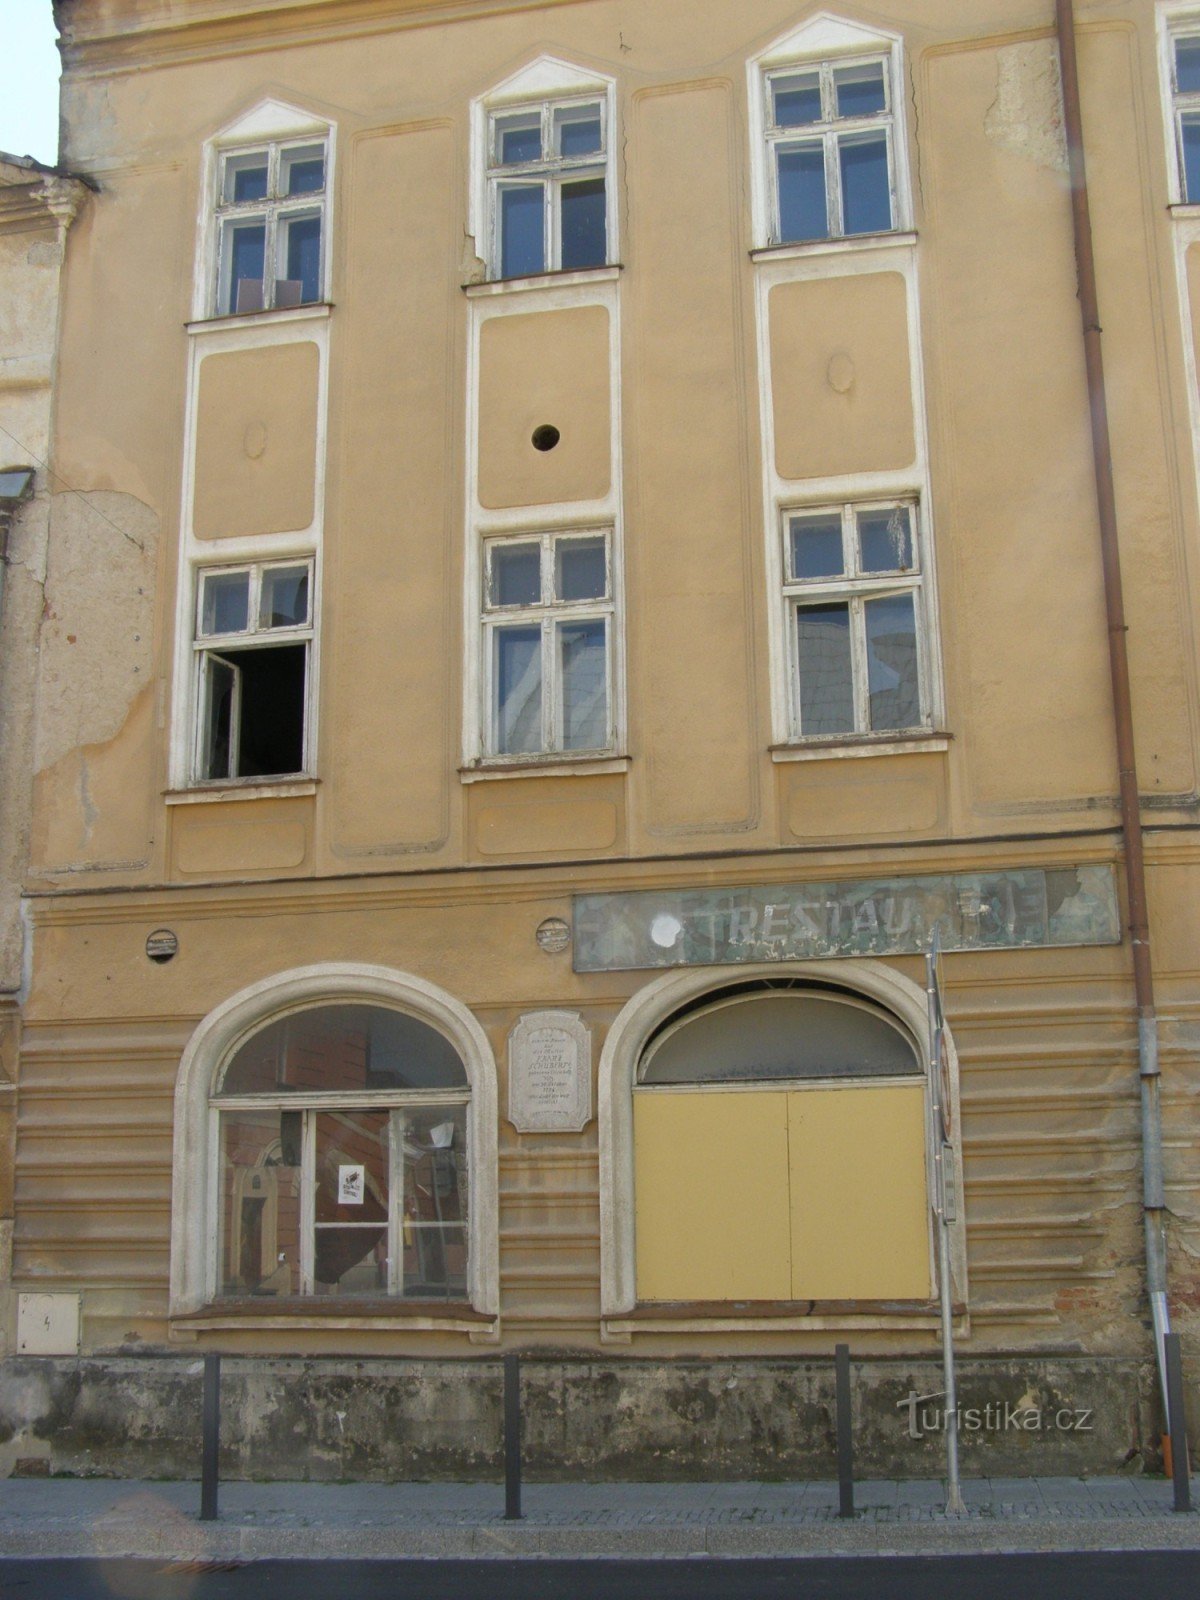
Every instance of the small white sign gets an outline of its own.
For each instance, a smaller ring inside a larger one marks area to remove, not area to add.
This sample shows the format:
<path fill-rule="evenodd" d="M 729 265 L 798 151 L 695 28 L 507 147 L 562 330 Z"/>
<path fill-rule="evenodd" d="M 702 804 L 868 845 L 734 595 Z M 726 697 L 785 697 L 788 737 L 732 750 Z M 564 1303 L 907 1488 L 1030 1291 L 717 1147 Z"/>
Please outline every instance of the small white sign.
<path fill-rule="evenodd" d="M 361 1165 L 339 1165 L 338 1205 L 362 1205 L 364 1200 L 365 1180 L 365 1168 Z"/>

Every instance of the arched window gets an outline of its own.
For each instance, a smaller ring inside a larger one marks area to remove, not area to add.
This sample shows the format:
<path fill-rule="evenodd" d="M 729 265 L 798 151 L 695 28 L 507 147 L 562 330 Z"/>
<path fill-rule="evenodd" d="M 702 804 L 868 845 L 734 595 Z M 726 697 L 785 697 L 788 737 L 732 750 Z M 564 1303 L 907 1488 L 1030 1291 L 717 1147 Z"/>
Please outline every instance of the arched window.
<path fill-rule="evenodd" d="M 467 1298 L 469 1164 L 465 1139 L 470 1090 L 462 1061 L 444 1036 L 416 1018 L 378 1006 L 339 1004 L 298 1011 L 268 1024 L 239 1048 L 225 1067 L 211 1102 L 219 1124 L 218 1295 Z"/>
<path fill-rule="evenodd" d="M 743 1310 L 765 1302 L 829 1306 L 878 1302 L 925 1304 L 933 1292 L 927 1149 L 928 1111 L 923 997 L 913 984 L 870 963 L 853 963 L 864 989 L 828 982 L 826 967 L 793 968 L 794 975 L 759 972 L 733 984 L 704 988 L 701 974 L 677 974 L 650 987 L 612 1028 L 601 1065 L 602 1229 L 605 1309 L 609 1317 L 641 1305 L 736 1303 Z"/>
<path fill-rule="evenodd" d="M 304 969 L 255 985 L 218 1008 L 199 1026 L 182 1060 L 177 1090 L 172 1261 L 172 1313 L 188 1316 L 228 1301 L 294 1314 L 364 1303 L 362 1316 L 410 1307 L 433 1318 L 497 1310 L 495 1067 L 486 1038 L 467 1009 L 429 983 L 381 968 L 331 965 Z"/>

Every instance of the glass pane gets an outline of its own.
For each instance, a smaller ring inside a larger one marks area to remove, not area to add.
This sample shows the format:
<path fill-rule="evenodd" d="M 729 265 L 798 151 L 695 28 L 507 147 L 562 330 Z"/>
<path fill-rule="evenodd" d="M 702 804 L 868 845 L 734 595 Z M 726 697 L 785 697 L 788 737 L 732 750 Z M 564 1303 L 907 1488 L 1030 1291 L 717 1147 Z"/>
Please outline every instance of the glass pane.
<path fill-rule="evenodd" d="M 797 614 L 797 641 L 800 683 L 801 734 L 807 737 L 853 732 L 855 728 L 848 602 L 838 602 L 799 608 Z"/>
<path fill-rule="evenodd" d="M 561 266 L 563 270 L 576 270 L 605 264 L 607 252 L 605 180 L 601 177 L 562 185 L 560 193 L 561 215 Z"/>
<path fill-rule="evenodd" d="M 863 1003 L 800 993 L 756 993 L 718 1001 L 665 1030 L 648 1049 L 637 1072 L 642 1083 L 732 1082 L 875 1076 L 900 1076 L 920 1073 L 923 1068 L 913 1046 L 897 1027 Z"/>
<path fill-rule="evenodd" d="M 886 110 L 886 94 L 883 63 L 867 63 L 835 68 L 834 79 L 838 116 L 842 118 L 866 116 Z"/>
<path fill-rule="evenodd" d="M 820 122 L 822 118 L 820 79 L 818 71 L 813 71 L 772 79 L 772 92 L 774 125 L 780 127 L 800 126 Z"/>
<path fill-rule="evenodd" d="M 536 543 L 524 543 L 517 545 L 492 545 L 491 550 L 491 571 L 490 602 L 495 606 L 538 604 L 541 600 L 540 545 Z"/>
<path fill-rule="evenodd" d="M 1200 203 L 1200 114 L 1181 117 L 1181 129 L 1183 153 L 1185 200 L 1190 203 Z"/>
<path fill-rule="evenodd" d="M 541 159 L 542 153 L 540 115 L 536 113 L 497 118 L 495 124 L 495 160 L 500 165 L 513 165 Z"/>
<path fill-rule="evenodd" d="M 500 190 L 501 277 L 508 278 L 541 273 L 545 268 L 543 227 L 544 209 L 544 190 L 541 184 L 506 188 Z"/>
<path fill-rule="evenodd" d="M 324 185 L 324 157 L 319 151 L 303 150 L 286 154 L 282 159 L 283 172 L 282 191 L 285 196 L 322 192 Z"/>
<path fill-rule="evenodd" d="M 208 779 L 226 778 L 233 775 L 231 764 L 231 744 L 233 717 L 238 675 L 233 666 L 217 657 L 209 657 L 207 663 L 207 716 L 202 776 Z"/>
<path fill-rule="evenodd" d="M 606 549 L 607 541 L 602 536 L 596 538 L 559 540 L 556 545 L 556 566 L 555 589 L 556 598 L 565 601 L 573 601 L 605 598 L 607 594 Z"/>
<path fill-rule="evenodd" d="M 538 627 L 496 629 L 495 643 L 496 753 L 511 754 L 539 751 L 542 747 L 542 708 L 541 631 Z"/>
<path fill-rule="evenodd" d="M 886 136 L 881 133 L 842 139 L 839 144 L 844 232 L 848 235 L 887 231 L 892 227 Z"/>
<path fill-rule="evenodd" d="M 306 566 L 268 568 L 262 574 L 259 626 L 263 628 L 302 626 L 308 621 L 308 605 L 309 575 Z"/>
<path fill-rule="evenodd" d="M 1177 39 L 1175 48 L 1177 89 L 1181 93 L 1190 93 L 1200 91 L 1200 38 Z"/>
<path fill-rule="evenodd" d="M 268 167 L 266 155 L 262 152 L 251 155 L 228 158 L 225 165 L 224 200 L 234 203 L 247 202 L 265 198 L 268 190 Z"/>
<path fill-rule="evenodd" d="M 300 1293 L 300 1146 L 298 1113 L 241 1110 L 221 1113 L 219 1293 L 264 1296 Z"/>
<path fill-rule="evenodd" d="M 790 521 L 792 576 L 795 580 L 818 579 L 843 575 L 844 563 L 841 516 L 837 512 L 793 517 Z"/>
<path fill-rule="evenodd" d="M 566 750 L 599 749 L 608 744 L 606 644 L 606 626 L 602 618 L 591 621 L 560 625 L 559 632 L 561 656 L 563 745 Z"/>
<path fill-rule="evenodd" d="M 389 1188 L 389 1111 L 359 1108 L 316 1113 L 315 1200 L 315 1222 L 357 1225 L 387 1221 Z"/>
<path fill-rule="evenodd" d="M 602 128 L 599 105 L 557 110 L 554 115 L 555 139 L 558 154 L 568 159 L 600 152 L 602 148 Z"/>
<path fill-rule="evenodd" d="M 285 223 L 286 233 L 285 278 L 301 283 L 301 303 L 307 304 L 315 302 L 320 298 L 321 228 L 321 216 L 308 216 L 293 219 Z"/>
<path fill-rule="evenodd" d="M 403 1256 L 403 1293 L 411 1298 L 465 1296 L 467 1273 L 466 1227 L 467 1195 L 466 1107 L 441 1107 L 396 1113 L 402 1125 L 404 1180 L 402 1234 Z"/>
<path fill-rule="evenodd" d="M 249 572 L 208 574 L 204 578 L 201 630 L 204 635 L 222 634 L 246 631 L 248 624 Z"/>
<path fill-rule="evenodd" d="M 230 265 L 228 299 L 225 309 L 230 312 L 237 310 L 238 284 L 243 281 L 262 286 L 265 257 L 265 225 L 261 221 L 230 225 L 229 257 Z"/>
<path fill-rule="evenodd" d="M 271 1022 L 240 1047 L 223 1075 L 221 1094 L 267 1094 L 282 1091 L 362 1091 L 425 1088 L 467 1088 L 466 1072 L 456 1051 L 444 1036 L 416 1018 L 383 1007 L 358 1004 L 318 1006 Z"/>
<path fill-rule="evenodd" d="M 868 673 L 869 717 L 871 730 L 903 729 L 918 726 L 921 720 L 920 708 L 914 600 L 911 592 L 868 601 L 865 605 Z"/>
<path fill-rule="evenodd" d="M 779 147 L 777 151 L 780 233 L 780 243 L 795 242 L 828 237 L 829 232 L 827 210 L 823 145 L 818 143 L 799 146 Z"/>
<path fill-rule="evenodd" d="M 864 573 L 908 571 L 914 566 L 909 508 L 900 506 L 876 511 L 858 513 L 857 519 L 860 547 L 860 566 Z"/>

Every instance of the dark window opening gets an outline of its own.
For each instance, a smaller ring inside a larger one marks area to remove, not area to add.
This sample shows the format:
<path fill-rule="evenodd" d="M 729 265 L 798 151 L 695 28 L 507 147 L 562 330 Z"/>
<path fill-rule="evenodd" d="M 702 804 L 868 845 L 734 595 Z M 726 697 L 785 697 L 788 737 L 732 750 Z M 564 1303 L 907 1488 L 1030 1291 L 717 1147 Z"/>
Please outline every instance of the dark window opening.
<path fill-rule="evenodd" d="M 204 778 L 211 779 L 260 776 L 287 776 L 304 771 L 304 721 L 307 644 L 222 651 L 209 657 L 209 696 L 208 733 Z"/>

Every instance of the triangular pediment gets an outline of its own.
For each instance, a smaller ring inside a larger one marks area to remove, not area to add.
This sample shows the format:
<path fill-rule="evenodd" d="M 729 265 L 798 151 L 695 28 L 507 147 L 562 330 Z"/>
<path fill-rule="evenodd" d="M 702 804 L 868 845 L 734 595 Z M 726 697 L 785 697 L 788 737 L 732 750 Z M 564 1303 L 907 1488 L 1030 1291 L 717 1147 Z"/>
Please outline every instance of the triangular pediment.
<path fill-rule="evenodd" d="M 487 90 L 484 98 L 489 105 L 501 102 L 537 100 L 549 97 L 602 92 L 607 89 L 612 80 L 599 72 L 589 71 L 554 56 L 542 55 Z"/>
<path fill-rule="evenodd" d="M 845 19 L 827 12 L 817 14 L 773 41 L 753 58 L 754 65 L 769 66 L 775 62 L 888 50 L 899 41 L 900 35 Z"/>
<path fill-rule="evenodd" d="M 329 122 L 304 109 L 270 97 L 260 102 L 217 132 L 213 142 L 217 144 L 249 143 L 303 136 L 309 134 L 323 135 L 329 131 Z"/>

